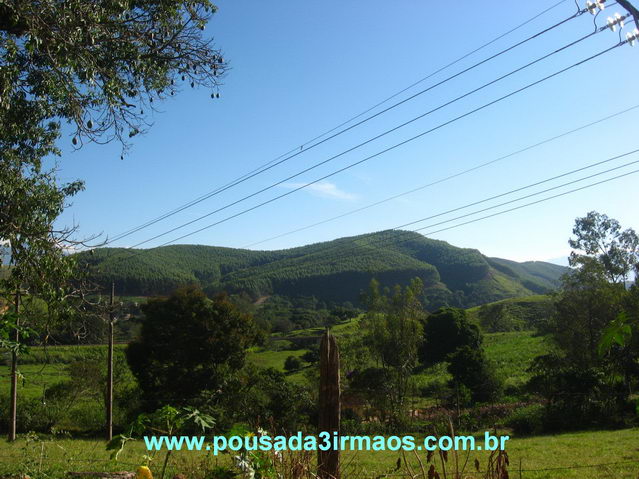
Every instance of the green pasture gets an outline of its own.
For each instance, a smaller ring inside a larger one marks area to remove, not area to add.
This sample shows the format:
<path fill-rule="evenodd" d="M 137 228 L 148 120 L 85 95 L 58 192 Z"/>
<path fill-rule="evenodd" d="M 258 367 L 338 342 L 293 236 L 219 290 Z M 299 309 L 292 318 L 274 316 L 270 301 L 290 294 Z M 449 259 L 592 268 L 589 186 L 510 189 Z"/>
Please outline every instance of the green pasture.
<path fill-rule="evenodd" d="M 592 431 L 526 438 L 513 438 L 509 440 L 507 449 L 510 460 L 510 477 L 530 479 L 572 478 L 587 479 L 613 478 L 635 479 L 639 473 L 639 428 L 614 431 Z M 29 438 L 23 436 L 15 443 L 0 442 L 0 477 L 22 473 L 34 478 L 62 478 L 70 471 L 112 471 L 133 470 L 144 461 L 143 457 L 146 453 L 143 441 L 129 442 L 116 461 L 109 459 L 109 453 L 105 448 L 105 442 L 101 440 Z M 386 472 L 390 472 L 389 477 L 410 477 L 403 473 L 405 466 L 398 472 L 393 471 L 401 452 L 383 451 L 343 452 L 342 459 L 345 479 L 377 477 Z M 177 473 L 183 473 L 189 478 L 199 478 L 214 465 L 229 465 L 230 456 L 226 453 L 216 457 L 210 453 L 181 451 L 172 454 L 165 477 L 172 477 Z M 474 471 L 474 459 L 478 458 L 481 470 L 485 470 L 488 453 L 480 452 L 466 453 L 461 451 L 457 457 L 450 452 L 447 465 L 449 473 L 456 459 L 460 465 L 468 461 L 465 470 L 469 477 L 483 477 L 469 474 Z M 412 453 L 406 453 L 406 460 L 415 474 L 420 474 L 420 459 L 427 470 L 425 452 L 419 452 L 417 457 Z M 165 452 L 155 454 L 149 466 L 158 478 Z M 438 472 L 443 472 L 439 458 L 436 464 Z"/>

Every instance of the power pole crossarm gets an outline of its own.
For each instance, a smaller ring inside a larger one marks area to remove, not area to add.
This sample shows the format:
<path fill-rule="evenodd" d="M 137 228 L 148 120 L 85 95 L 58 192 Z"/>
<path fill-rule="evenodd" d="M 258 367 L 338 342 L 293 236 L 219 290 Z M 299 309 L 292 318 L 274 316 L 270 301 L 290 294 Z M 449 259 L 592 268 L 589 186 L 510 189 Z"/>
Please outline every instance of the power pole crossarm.
<path fill-rule="evenodd" d="M 635 22 L 636 27 L 639 29 L 639 9 L 638 9 L 629 2 L 631 1 L 625 0 L 617 0 L 617 3 L 630 13 L 633 17 Z"/>

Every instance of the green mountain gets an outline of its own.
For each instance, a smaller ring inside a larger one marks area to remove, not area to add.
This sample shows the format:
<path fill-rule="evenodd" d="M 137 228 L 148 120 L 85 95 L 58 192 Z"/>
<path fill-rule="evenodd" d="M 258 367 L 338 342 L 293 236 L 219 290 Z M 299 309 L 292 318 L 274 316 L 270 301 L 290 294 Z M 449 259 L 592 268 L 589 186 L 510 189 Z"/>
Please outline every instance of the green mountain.
<path fill-rule="evenodd" d="M 231 293 L 245 292 L 256 298 L 273 294 L 290 297 L 313 296 L 323 301 L 356 303 L 373 276 L 384 285 L 404 284 L 414 277 L 420 277 L 426 285 L 426 295 L 431 307 L 448 304 L 468 307 L 507 298 L 546 293 L 557 286 L 559 277 L 568 269 L 556 265 L 540 262 L 518 263 L 502 259 L 485 257 L 478 250 L 455 247 L 443 241 L 430 239 L 413 232 L 390 230 L 282 250 L 262 251 L 194 245 L 176 245 L 143 250 L 104 248 L 78 254 L 80 261 L 89 265 L 94 279 L 105 286 L 115 280 L 119 294 L 136 296 L 166 294 L 181 285 L 198 284 L 210 292 L 224 290 Z"/>

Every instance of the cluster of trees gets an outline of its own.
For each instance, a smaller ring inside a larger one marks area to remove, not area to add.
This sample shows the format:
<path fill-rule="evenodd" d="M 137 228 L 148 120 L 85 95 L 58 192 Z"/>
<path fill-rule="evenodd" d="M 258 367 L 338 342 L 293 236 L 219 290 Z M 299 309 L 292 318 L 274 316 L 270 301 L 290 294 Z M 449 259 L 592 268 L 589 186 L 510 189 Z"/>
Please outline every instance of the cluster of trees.
<path fill-rule="evenodd" d="M 256 321 L 272 332 L 280 332 L 285 333 L 297 329 L 306 329 L 319 326 L 331 326 L 340 322 L 357 316 L 360 310 L 348 302 L 342 304 L 320 301 L 313 296 L 307 297 L 286 297 L 275 295 L 270 297 L 258 307 L 253 309 L 253 314 Z"/>
<path fill-rule="evenodd" d="M 363 398 L 376 417 L 396 430 L 406 429 L 411 397 L 415 395 L 414 374 L 417 369 L 445 363 L 452 377 L 450 384 L 450 404 L 458 407 L 478 402 L 494 401 L 502 387 L 481 346 L 482 340 L 480 329 L 467 318 L 465 310 L 447 307 L 428 315 L 424 307 L 424 284 L 416 277 L 408 286 L 382 290 L 376 279 L 371 282 L 366 299 L 368 309 L 361 322 L 361 332 L 345 340 L 343 356 L 346 361 L 349 392 Z"/>
<path fill-rule="evenodd" d="M 535 375 L 529 385 L 531 391 L 545 398 L 546 406 L 543 416 L 539 419 L 545 429 L 552 430 L 591 426 L 606 426 L 622 424 L 636 414 L 637 406 L 630 400 L 639 385 L 639 288 L 636 282 L 629 287 L 628 280 L 639 273 L 639 238 L 633 229 L 622 230 L 618 221 L 596 212 L 592 212 L 576 220 L 570 245 L 573 249 L 569 260 L 573 270 L 565 276 L 555 302 L 556 312 L 547 327 L 557 347 L 557 352 L 537 358 L 532 368 Z"/>
<path fill-rule="evenodd" d="M 80 262 L 91 266 L 91 277 L 107 287 L 113 279 L 119 284 L 122 294 L 133 295 L 168 294 L 180 285 L 197 284 L 210 294 L 221 291 L 249 294 L 254 300 L 263 296 L 279 295 L 288 297 L 315 296 L 324 301 L 358 303 L 360 292 L 366 289 L 372 276 L 385 284 L 406 284 L 414 277 L 419 277 L 426 285 L 426 306 L 431 312 L 443 305 L 467 307 L 534 291 L 548 291 L 562 272 L 559 266 L 514 263 L 485 257 L 476 250 L 453 247 L 447 243 L 426 238 L 416 233 L 403 231 L 385 231 L 280 251 L 253 251 L 238 249 L 188 245 L 170 246 L 141 251 L 125 261 L 132 254 L 122 249 L 106 249 L 79 255 Z M 498 282 L 488 280 L 497 271 L 505 276 Z"/>
<path fill-rule="evenodd" d="M 217 421 L 217 427 L 223 430 L 240 421 L 255 427 L 265 427 L 270 420 L 279 427 L 294 429 L 307 424 L 314 410 L 311 396 L 302 387 L 289 383 L 283 373 L 272 368 L 262 369 L 245 363 L 248 348 L 260 342 L 260 333 L 251 316 L 243 312 L 225 295 L 219 295 L 210 300 L 199 288 L 180 288 L 169 297 L 153 299 L 143 306 L 144 318 L 139 338 L 129 344 L 126 350 L 127 360 L 140 388 L 140 408 L 145 411 L 153 411 L 167 404 L 180 407 L 191 406 L 212 415 Z"/>

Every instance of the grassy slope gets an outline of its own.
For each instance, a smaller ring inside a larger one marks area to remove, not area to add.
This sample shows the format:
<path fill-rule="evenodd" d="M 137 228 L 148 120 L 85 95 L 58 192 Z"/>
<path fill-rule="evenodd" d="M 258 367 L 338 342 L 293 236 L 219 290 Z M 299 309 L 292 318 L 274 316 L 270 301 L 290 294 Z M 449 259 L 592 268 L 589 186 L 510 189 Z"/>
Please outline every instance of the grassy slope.
<path fill-rule="evenodd" d="M 506 299 L 472 307 L 467 309 L 467 313 L 468 312 L 472 314 L 477 312 L 482 306 L 488 306 L 496 304 L 511 304 L 544 303 L 550 301 L 550 296 L 546 295 L 532 295 L 528 296 L 513 298 L 508 298 Z"/>
<path fill-rule="evenodd" d="M 505 386 L 519 386 L 526 382 L 530 376 L 527 370 L 535 357 L 549 352 L 551 345 L 546 337 L 535 336 L 533 332 L 524 331 L 522 332 L 488 333 L 484 337 L 484 345 L 488 358 L 494 362 L 498 375 L 505 379 Z"/>
<path fill-rule="evenodd" d="M 19 370 L 23 377 L 18 386 L 18 393 L 21 397 L 30 398 L 41 398 L 44 388 L 68 379 L 66 366 L 76 361 L 84 361 L 90 359 L 103 359 L 106 363 L 106 346 L 50 346 L 45 348 L 34 347 L 29 349 L 29 353 L 20 357 L 19 364 Z M 9 381 L 8 374 L 3 374 L 0 383 L 0 394 L 5 395 L 9 390 Z M 125 345 L 119 345 L 115 346 L 115 355 L 123 354 Z M 3 352 L 4 366 L 8 372 L 8 356 Z"/>

